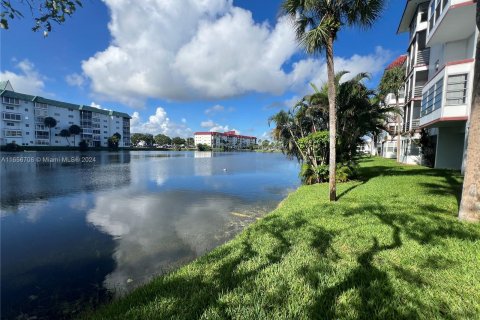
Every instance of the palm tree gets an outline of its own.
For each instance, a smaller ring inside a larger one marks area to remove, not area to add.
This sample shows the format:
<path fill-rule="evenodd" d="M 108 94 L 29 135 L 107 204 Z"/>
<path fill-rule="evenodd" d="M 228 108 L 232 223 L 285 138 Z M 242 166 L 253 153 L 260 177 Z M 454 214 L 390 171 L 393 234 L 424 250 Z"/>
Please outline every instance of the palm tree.
<path fill-rule="evenodd" d="M 394 94 L 396 101 L 397 124 L 398 128 L 397 133 L 397 162 L 400 162 L 401 140 L 401 112 L 399 104 L 399 98 L 401 89 L 404 88 L 405 82 L 405 69 L 400 66 L 396 66 L 386 70 L 381 80 L 379 85 L 379 89 L 382 95 L 386 96 L 390 93 Z"/>
<path fill-rule="evenodd" d="M 480 37 L 477 37 L 477 45 L 474 75 L 474 80 L 472 98 L 471 112 L 469 121 L 468 142 L 466 157 L 466 161 L 465 172 L 462 195 L 459 213 L 459 219 L 469 221 L 480 222 L 480 132 L 480 48 Z M 480 28 L 480 1 L 477 1 L 476 22 L 477 28 Z"/>
<path fill-rule="evenodd" d="M 296 35 L 298 40 L 305 48 L 307 53 L 312 54 L 326 50 L 328 85 L 330 151 L 329 174 L 330 201 L 336 201 L 336 104 L 335 100 L 336 96 L 334 62 L 334 51 L 333 44 L 340 29 L 345 25 L 350 26 L 370 27 L 379 16 L 384 6 L 385 0 L 284 0 L 282 7 L 283 12 L 289 16 L 294 20 Z"/>
<path fill-rule="evenodd" d="M 61 137 L 65 137 L 68 144 L 70 147 L 70 144 L 68 138 L 69 136 L 70 138 L 70 134 L 69 130 L 65 129 L 63 129 L 62 131 L 61 129 L 60 135 Z"/>
<path fill-rule="evenodd" d="M 281 111 L 269 118 L 269 123 L 274 122 L 275 126 L 272 132 L 273 139 L 280 143 L 283 152 L 290 157 L 295 157 L 303 164 L 301 177 L 318 177 L 320 168 L 325 173 L 325 165 L 328 161 L 323 160 L 329 158 L 329 152 L 323 148 L 324 138 L 321 133 L 328 130 L 329 121 L 328 98 L 328 83 L 319 88 L 312 84 L 314 91 L 313 95 L 308 95 L 295 104 L 293 108 L 288 111 Z M 380 106 L 374 91 L 367 88 L 363 82 L 370 77 L 365 73 L 359 73 L 350 80 L 340 83 L 341 77 L 347 73 L 343 71 L 335 74 L 335 81 L 337 89 L 336 106 L 338 131 L 339 135 L 337 142 L 337 162 L 343 166 L 350 167 L 354 163 L 357 153 L 357 147 L 363 136 L 384 130 L 388 113 L 392 112 L 394 108 L 385 108 Z M 322 145 L 320 155 L 317 146 Z M 325 143 L 329 144 L 329 138 Z M 322 177 L 322 181 L 327 180 Z"/>
<path fill-rule="evenodd" d="M 57 124 L 57 120 L 52 117 L 46 117 L 44 120 L 44 125 L 48 127 L 49 129 L 49 143 L 51 146 L 51 128 L 55 127 Z"/>
<path fill-rule="evenodd" d="M 70 133 L 70 134 L 74 136 L 74 146 L 76 146 L 75 141 L 75 136 L 81 133 L 81 128 L 77 125 L 73 124 L 75 125 L 71 125 L 68 130 Z"/>

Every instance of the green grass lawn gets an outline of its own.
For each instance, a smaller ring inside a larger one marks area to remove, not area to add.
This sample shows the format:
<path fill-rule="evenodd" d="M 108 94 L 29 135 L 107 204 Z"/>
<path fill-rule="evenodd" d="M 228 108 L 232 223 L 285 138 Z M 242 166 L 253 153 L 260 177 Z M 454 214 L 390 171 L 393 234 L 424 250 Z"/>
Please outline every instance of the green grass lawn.
<path fill-rule="evenodd" d="M 234 239 L 193 262 L 138 289 L 127 296 L 101 308 L 94 313 L 85 315 L 89 319 L 305 319 L 480 319 L 480 226 L 459 222 L 456 217 L 461 186 L 461 177 L 458 172 L 399 165 L 392 160 L 372 158 L 362 160 L 360 170 L 361 180 L 338 185 L 338 203 L 328 203 L 328 184 L 303 186 L 289 196 L 276 210 L 246 229 Z"/>

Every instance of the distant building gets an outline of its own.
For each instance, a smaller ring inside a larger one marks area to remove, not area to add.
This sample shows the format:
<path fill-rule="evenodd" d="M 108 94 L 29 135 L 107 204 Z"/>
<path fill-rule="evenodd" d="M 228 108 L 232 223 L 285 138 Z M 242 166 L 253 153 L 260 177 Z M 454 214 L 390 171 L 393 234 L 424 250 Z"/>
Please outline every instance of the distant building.
<path fill-rule="evenodd" d="M 252 136 L 237 135 L 235 131 L 229 131 L 224 133 L 216 132 L 196 132 L 194 135 L 194 142 L 196 146 L 199 144 L 205 144 L 213 148 L 219 148 L 226 147 L 232 149 L 245 149 L 251 146 L 256 144 L 257 138 Z"/>
<path fill-rule="evenodd" d="M 397 134 L 400 132 L 401 147 L 400 162 L 411 164 L 421 164 L 421 157 L 419 145 L 420 133 L 419 124 L 420 106 L 415 104 L 415 99 L 411 97 L 405 102 L 405 87 L 408 87 L 408 83 L 399 91 L 399 99 L 398 104 L 400 115 L 400 124 L 398 121 L 398 116 L 395 112 L 388 115 L 386 129 L 388 130 L 379 135 L 378 143 L 377 147 L 379 155 L 386 158 L 397 158 Z M 408 55 L 401 55 L 388 65 L 385 72 L 395 67 L 403 67 L 407 68 Z M 397 108 L 397 102 L 394 93 L 388 93 L 383 102 L 386 107 Z"/>
<path fill-rule="evenodd" d="M 60 136 L 61 130 L 66 129 L 75 124 L 81 128 L 81 133 L 74 138 L 77 145 L 81 141 L 86 141 L 90 147 L 108 147 L 108 138 L 118 132 L 121 136 L 119 147 L 130 147 L 130 116 L 124 113 L 96 108 L 90 106 L 74 104 L 21 93 L 14 91 L 9 81 L 1 81 L 0 90 L 2 118 L 0 122 L 0 145 L 14 142 L 19 145 L 30 146 L 43 146 L 47 145 L 58 146 L 67 146 L 73 144 L 73 136 L 67 139 Z M 57 122 L 56 128 L 51 128 L 51 138 L 49 128 L 45 126 L 44 121 L 45 117 L 53 117 Z"/>

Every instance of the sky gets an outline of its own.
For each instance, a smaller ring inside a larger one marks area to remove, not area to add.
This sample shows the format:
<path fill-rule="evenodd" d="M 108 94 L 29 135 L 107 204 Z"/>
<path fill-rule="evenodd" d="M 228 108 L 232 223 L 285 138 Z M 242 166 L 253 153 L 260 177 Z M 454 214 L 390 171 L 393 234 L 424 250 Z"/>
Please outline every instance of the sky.
<path fill-rule="evenodd" d="M 282 109 L 289 108 L 304 95 L 311 93 L 310 82 L 320 86 L 326 81 L 326 67 L 324 54 L 306 55 L 295 39 L 291 21 L 280 14 L 281 1 L 267 0 L 84 0 L 82 6 L 62 25 L 55 24 L 46 38 L 42 32 L 32 32 L 33 20 L 27 8 L 18 3 L 17 9 L 24 11 L 24 17 L 10 22 L 8 30 L 1 30 L 0 80 L 10 80 L 15 91 L 73 103 L 125 112 L 131 115 L 131 133 L 137 132 L 187 137 L 198 131 L 222 131 L 234 130 L 243 135 L 255 136 L 261 139 L 270 139 L 269 117 Z M 380 19 L 369 30 L 350 28 L 342 29 L 334 45 L 335 71 L 346 70 L 352 75 L 362 72 L 370 73 L 369 87 L 376 88 L 386 65 L 406 51 L 408 34 L 395 34 L 406 2 L 398 0 L 386 0 L 386 7 Z"/>

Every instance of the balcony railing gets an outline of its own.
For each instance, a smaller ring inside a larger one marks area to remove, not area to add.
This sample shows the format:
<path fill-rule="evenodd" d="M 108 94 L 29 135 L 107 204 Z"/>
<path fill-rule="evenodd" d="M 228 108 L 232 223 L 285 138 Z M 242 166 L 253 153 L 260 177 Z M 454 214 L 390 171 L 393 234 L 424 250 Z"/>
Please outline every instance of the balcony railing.
<path fill-rule="evenodd" d="M 420 123 L 420 119 L 413 119 L 412 122 L 412 129 L 416 129 L 418 128 Z"/>
<path fill-rule="evenodd" d="M 413 91 L 414 95 L 413 98 L 418 98 L 416 97 L 420 98 L 422 97 L 422 93 L 423 85 L 421 86 L 416 86 L 414 89 L 414 93 Z"/>
<path fill-rule="evenodd" d="M 430 48 L 426 48 L 422 50 L 419 50 L 417 53 L 416 61 L 416 65 L 427 65 L 429 64 L 430 54 Z"/>

